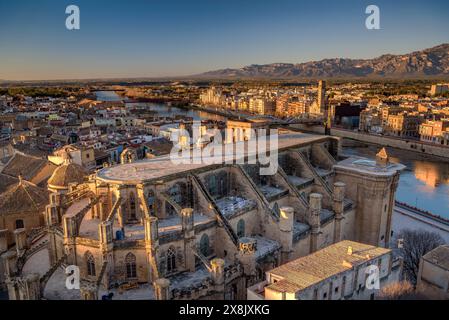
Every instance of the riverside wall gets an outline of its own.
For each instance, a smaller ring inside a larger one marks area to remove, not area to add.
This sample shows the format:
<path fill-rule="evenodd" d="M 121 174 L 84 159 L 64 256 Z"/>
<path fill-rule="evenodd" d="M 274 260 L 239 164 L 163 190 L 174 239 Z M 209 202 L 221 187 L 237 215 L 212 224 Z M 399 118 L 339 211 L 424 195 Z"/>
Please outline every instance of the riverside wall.
<path fill-rule="evenodd" d="M 399 138 L 384 136 L 370 134 L 337 128 L 331 128 L 331 135 L 347 139 L 350 139 L 370 144 L 377 144 L 383 146 L 391 147 L 399 149 L 406 150 L 422 154 L 430 155 L 449 159 L 449 146 L 438 145 L 414 140 L 410 140 Z M 301 124 L 290 125 L 293 128 L 316 133 L 324 134 L 324 128 L 321 126 L 312 126 Z"/>

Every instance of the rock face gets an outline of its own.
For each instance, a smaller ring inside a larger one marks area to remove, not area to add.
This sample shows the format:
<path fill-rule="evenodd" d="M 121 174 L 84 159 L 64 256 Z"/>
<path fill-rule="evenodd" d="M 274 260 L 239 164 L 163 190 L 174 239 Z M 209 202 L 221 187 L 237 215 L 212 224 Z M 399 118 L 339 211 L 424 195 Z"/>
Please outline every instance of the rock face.
<path fill-rule="evenodd" d="M 340 58 L 328 59 L 297 64 L 283 63 L 278 63 L 263 65 L 252 65 L 244 67 L 240 69 L 225 69 L 203 73 L 196 76 L 207 78 L 322 78 L 333 78 L 356 77 L 368 78 L 383 77 L 399 78 L 404 77 L 416 77 L 449 76 L 449 44 L 443 44 L 432 48 L 401 55 L 394 55 L 388 54 L 372 59 L 344 59 Z"/>

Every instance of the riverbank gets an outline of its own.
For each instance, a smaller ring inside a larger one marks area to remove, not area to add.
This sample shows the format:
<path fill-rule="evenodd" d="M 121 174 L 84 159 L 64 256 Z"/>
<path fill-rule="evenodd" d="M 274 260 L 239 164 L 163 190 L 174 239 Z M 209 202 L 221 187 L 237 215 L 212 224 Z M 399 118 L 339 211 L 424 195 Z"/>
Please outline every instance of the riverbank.
<path fill-rule="evenodd" d="M 192 104 L 188 104 L 183 108 L 190 109 L 205 112 L 217 115 L 228 118 L 232 120 L 236 120 L 247 117 L 253 116 L 255 115 L 245 114 L 239 113 L 228 110 L 222 109 L 223 110 L 218 110 L 218 108 L 209 107 Z"/>
<path fill-rule="evenodd" d="M 431 155 L 442 159 L 449 160 L 449 146 L 433 144 L 416 140 L 408 140 L 400 138 L 370 134 L 338 128 L 331 128 L 331 135 L 347 139 L 350 139 L 370 144 L 374 144 L 386 147 L 390 147 L 413 152 L 420 154 Z M 303 124 L 296 124 L 291 127 L 302 130 L 317 133 L 324 134 L 324 128 L 321 126 L 311 126 Z"/>
<path fill-rule="evenodd" d="M 432 214 L 402 203 L 396 202 L 393 213 L 392 222 L 392 230 L 395 235 L 405 229 L 418 230 L 422 230 L 438 234 L 443 238 L 446 243 L 449 243 L 449 220 L 436 216 Z"/>

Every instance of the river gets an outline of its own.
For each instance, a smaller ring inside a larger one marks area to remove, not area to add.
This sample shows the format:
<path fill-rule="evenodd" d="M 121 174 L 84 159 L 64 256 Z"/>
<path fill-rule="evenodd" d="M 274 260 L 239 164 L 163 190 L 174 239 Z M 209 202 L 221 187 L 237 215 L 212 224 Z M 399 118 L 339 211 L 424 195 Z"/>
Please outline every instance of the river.
<path fill-rule="evenodd" d="M 96 91 L 95 93 L 98 101 L 120 101 L 124 100 L 125 104 L 130 107 L 144 107 L 149 110 L 154 111 L 158 115 L 162 117 L 177 116 L 182 116 L 188 118 L 193 118 L 194 120 L 198 120 L 205 119 L 219 121 L 224 121 L 227 119 L 225 117 L 211 113 L 198 110 L 186 109 L 175 107 L 173 107 L 163 103 L 126 103 L 126 98 L 120 97 L 116 92 L 112 91 Z"/>
<path fill-rule="evenodd" d="M 425 156 L 408 151 L 391 148 L 387 148 L 387 151 L 390 156 L 392 162 L 399 162 L 407 167 L 401 174 L 396 195 L 396 200 L 400 201 L 443 217 L 449 219 L 449 163 L 429 156 Z M 343 147 L 343 153 L 347 155 L 355 155 L 375 159 L 376 154 L 380 148 L 379 146 L 368 146 L 366 147 Z"/>

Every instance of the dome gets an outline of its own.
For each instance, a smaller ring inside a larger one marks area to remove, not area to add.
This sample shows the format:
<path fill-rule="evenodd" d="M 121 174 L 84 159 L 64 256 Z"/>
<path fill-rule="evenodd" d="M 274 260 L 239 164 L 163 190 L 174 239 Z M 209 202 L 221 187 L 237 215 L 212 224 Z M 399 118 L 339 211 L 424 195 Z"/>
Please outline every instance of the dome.
<path fill-rule="evenodd" d="M 48 185 L 50 188 L 61 189 L 67 189 L 70 183 L 81 183 L 84 181 L 84 177 L 87 175 L 87 171 L 81 166 L 77 164 L 73 163 L 68 163 L 70 164 L 65 164 L 60 166 L 54 171 L 52 175 L 48 181 Z"/>

